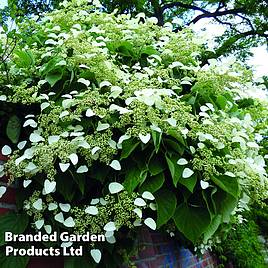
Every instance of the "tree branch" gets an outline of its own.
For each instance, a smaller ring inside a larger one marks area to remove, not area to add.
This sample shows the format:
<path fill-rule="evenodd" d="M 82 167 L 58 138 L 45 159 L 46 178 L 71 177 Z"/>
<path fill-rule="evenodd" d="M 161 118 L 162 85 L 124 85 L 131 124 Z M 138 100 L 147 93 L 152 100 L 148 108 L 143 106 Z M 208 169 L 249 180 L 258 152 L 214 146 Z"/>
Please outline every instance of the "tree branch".
<path fill-rule="evenodd" d="M 200 20 L 204 18 L 213 18 L 228 15 L 237 15 L 239 13 L 243 12 L 243 9 L 241 8 L 235 8 L 237 9 L 226 10 L 222 11 L 208 12 L 201 14 L 196 17 L 190 22 L 188 24 L 196 23 Z"/>
<path fill-rule="evenodd" d="M 170 9 L 175 7 L 179 7 L 187 9 L 189 9 L 197 11 L 201 11 L 203 13 L 207 14 L 211 13 L 209 12 L 204 9 L 197 6 L 192 5 L 179 2 L 172 2 L 174 3 L 169 3 L 162 6 L 162 9 L 163 13 L 166 9 Z"/>

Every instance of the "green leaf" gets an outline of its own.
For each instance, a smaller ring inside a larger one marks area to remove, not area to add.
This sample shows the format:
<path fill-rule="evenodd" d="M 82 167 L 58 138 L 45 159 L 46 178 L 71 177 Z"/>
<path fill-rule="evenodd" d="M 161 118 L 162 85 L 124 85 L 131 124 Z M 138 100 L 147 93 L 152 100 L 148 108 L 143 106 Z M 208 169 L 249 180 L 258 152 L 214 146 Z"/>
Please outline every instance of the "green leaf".
<path fill-rule="evenodd" d="M 238 181 L 236 178 L 234 178 L 227 176 L 224 175 L 220 176 L 213 176 L 211 179 L 213 182 L 223 190 L 230 194 L 234 197 L 237 198 L 240 194 L 239 186 Z"/>
<path fill-rule="evenodd" d="M 208 240 L 209 239 L 210 239 L 217 230 L 222 221 L 222 216 L 220 215 L 215 215 L 207 229 L 204 234 L 204 240 L 206 244 Z"/>
<path fill-rule="evenodd" d="M 158 174 L 164 171 L 165 170 L 165 166 L 163 165 L 163 161 L 159 156 L 155 155 L 150 159 L 148 166 L 149 171 L 153 176 Z"/>
<path fill-rule="evenodd" d="M 135 190 L 135 189 L 144 179 L 144 177 L 142 175 L 142 171 L 136 166 L 132 166 L 128 171 L 126 175 L 126 178 L 123 184 L 123 185 L 128 192 L 131 193 Z"/>
<path fill-rule="evenodd" d="M 14 115 L 9 118 L 9 119 L 6 130 L 7 137 L 13 142 L 11 143 L 17 143 L 19 139 L 21 131 L 21 122 L 19 118 L 15 115 Z"/>
<path fill-rule="evenodd" d="M 180 155 L 182 155 L 184 151 L 184 146 L 181 145 L 181 144 L 174 140 L 169 138 L 164 138 L 164 144 L 168 147 L 168 151 L 173 151 L 179 154 Z"/>
<path fill-rule="evenodd" d="M 77 184 L 82 194 L 84 194 L 85 190 L 85 175 L 83 174 L 75 174 L 73 177 L 74 180 Z"/>
<path fill-rule="evenodd" d="M 156 131 L 152 131 L 152 135 L 153 141 L 155 147 L 155 151 L 157 154 L 160 148 L 162 137 L 162 133 L 160 133 Z"/>
<path fill-rule="evenodd" d="M 27 229 L 29 219 L 27 214 L 18 214 L 14 212 L 9 212 L 0 216 L 0 246 L 1 246 L 5 244 L 4 233 L 10 231 L 8 232 L 12 232 L 14 234 L 19 234 L 25 231 L 26 227 Z"/>
<path fill-rule="evenodd" d="M 163 173 L 158 174 L 158 175 L 147 178 L 140 188 L 140 192 L 148 191 L 152 193 L 153 193 L 160 189 L 163 185 L 165 181 L 164 174 L 165 173 Z"/>
<path fill-rule="evenodd" d="M 178 183 L 182 178 L 182 174 L 184 167 L 179 165 L 176 163 L 178 159 L 176 158 L 178 157 L 172 156 L 170 159 L 166 154 L 166 159 L 171 175 L 173 182 L 176 188 Z"/>
<path fill-rule="evenodd" d="M 197 181 L 197 176 L 198 175 L 194 174 L 190 177 L 185 179 L 186 178 L 181 178 L 179 181 L 179 183 L 185 186 L 189 191 L 193 193 L 193 191 Z"/>
<path fill-rule="evenodd" d="M 159 191 L 155 194 L 155 196 L 157 207 L 157 226 L 158 228 L 164 224 L 168 222 L 169 219 L 171 219 L 175 211 L 177 202 L 176 197 L 174 193 L 166 189 L 163 189 Z"/>
<path fill-rule="evenodd" d="M 183 145 L 186 146 L 186 143 L 182 135 L 183 134 L 180 134 L 177 130 L 171 129 L 169 130 L 168 130 L 167 134 L 174 138 Z"/>
<path fill-rule="evenodd" d="M 0 267 L 3 268 L 26 268 L 29 261 L 29 257 L 25 256 L 15 256 L 9 255 L 11 256 L 6 256 L 4 252 L 2 251 L 1 250 L 0 257 Z"/>
<path fill-rule="evenodd" d="M 29 50 L 21 51 L 23 50 L 19 50 L 14 53 L 17 57 L 15 58 L 15 62 L 18 67 L 23 68 L 28 68 L 33 65 L 35 64 L 34 56 L 33 55 L 31 51 Z"/>
<path fill-rule="evenodd" d="M 192 207 L 186 204 L 187 203 L 183 203 L 179 206 L 178 206 L 174 214 L 173 218 L 177 227 L 179 231 L 183 233 L 185 237 L 194 243 L 198 242 L 197 241 L 206 230 L 210 224 L 210 216 L 207 210 L 203 208 L 199 207 Z"/>
<path fill-rule="evenodd" d="M 219 108 L 224 110 L 226 106 L 227 102 L 227 100 L 224 96 L 220 95 L 217 97 L 216 104 L 217 104 Z"/>
<path fill-rule="evenodd" d="M 135 149 L 140 143 L 139 141 L 135 141 L 135 140 L 136 139 L 133 138 L 123 141 L 122 146 L 122 151 L 120 159 L 124 159 L 128 157 Z"/>
<path fill-rule="evenodd" d="M 231 195 L 221 190 L 222 191 L 218 191 L 213 194 L 212 199 L 213 203 L 216 208 L 216 210 L 217 214 L 221 214 L 222 216 L 222 221 L 226 223 L 228 223 L 230 220 L 230 216 L 236 206 L 237 206 L 238 200 Z"/>
<path fill-rule="evenodd" d="M 57 72 L 53 73 L 50 73 L 46 75 L 45 79 L 51 86 L 52 87 L 60 80 L 62 79 L 63 73 L 64 72 Z"/>
<path fill-rule="evenodd" d="M 75 186 L 75 184 L 72 178 L 66 176 L 66 178 L 62 179 L 62 177 L 58 176 L 56 178 L 57 188 L 58 192 L 63 196 L 66 201 L 71 202 L 75 194 L 77 189 Z"/>

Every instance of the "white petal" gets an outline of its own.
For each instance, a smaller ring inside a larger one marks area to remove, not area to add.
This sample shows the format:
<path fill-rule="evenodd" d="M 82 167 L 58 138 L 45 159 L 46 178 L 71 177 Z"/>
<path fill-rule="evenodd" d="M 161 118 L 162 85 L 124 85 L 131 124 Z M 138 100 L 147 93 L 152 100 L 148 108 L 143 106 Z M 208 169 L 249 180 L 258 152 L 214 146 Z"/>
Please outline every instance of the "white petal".
<path fill-rule="evenodd" d="M 97 146 L 95 146 L 91 151 L 92 156 L 93 155 L 100 150 L 101 150 L 101 148 Z"/>
<path fill-rule="evenodd" d="M 90 85 L 90 81 L 83 78 L 79 78 L 77 81 L 77 82 L 82 83 L 88 87 Z"/>
<path fill-rule="evenodd" d="M 121 166 L 119 161 L 117 160 L 113 160 L 110 164 L 109 166 L 118 171 L 121 170 Z"/>
<path fill-rule="evenodd" d="M 103 123 L 103 124 L 100 122 L 98 122 L 98 125 L 96 130 L 98 131 L 102 131 L 107 129 L 111 126 L 107 123 Z"/>
<path fill-rule="evenodd" d="M 107 86 L 111 86 L 112 84 L 108 81 L 104 81 L 100 83 L 100 88 Z"/>
<path fill-rule="evenodd" d="M 188 162 L 186 159 L 182 158 L 180 158 L 177 162 L 178 165 L 186 165 Z"/>
<path fill-rule="evenodd" d="M 69 113 L 68 111 L 64 111 L 60 113 L 59 118 L 62 118 L 70 114 Z M 65 101 L 67 101 L 66 99 Z"/>
<path fill-rule="evenodd" d="M 110 193 L 113 194 L 117 193 L 123 190 L 124 188 L 122 184 L 115 182 L 111 182 L 113 183 L 110 183 L 108 188 L 109 188 Z"/>
<path fill-rule="evenodd" d="M 142 210 L 138 208 L 136 208 L 132 211 L 135 212 L 137 214 L 139 218 L 142 218 Z"/>
<path fill-rule="evenodd" d="M 141 198 L 136 198 L 134 202 L 134 205 L 139 206 L 146 206 L 146 202 Z"/>
<path fill-rule="evenodd" d="M 63 247 L 67 248 L 72 246 L 73 244 L 73 242 L 69 241 L 70 242 L 65 242 L 61 243 L 61 247 Z"/>
<path fill-rule="evenodd" d="M 182 176 L 183 178 L 187 178 L 191 177 L 194 173 L 191 169 L 187 168 L 186 167 L 183 171 Z"/>
<path fill-rule="evenodd" d="M 149 133 L 145 135 L 141 134 L 139 134 L 139 137 L 141 141 L 145 144 L 149 142 L 151 137 L 151 134 Z"/>
<path fill-rule="evenodd" d="M 62 172 L 64 172 L 69 168 L 70 164 L 71 163 L 59 163 L 60 168 Z"/>
<path fill-rule="evenodd" d="M 69 154 L 69 158 L 73 164 L 74 165 L 76 165 L 78 162 L 78 158 L 77 154 L 73 153 L 70 155 Z"/>
<path fill-rule="evenodd" d="M 110 237 L 106 237 L 106 241 L 111 244 L 117 243 L 116 242 L 116 240 L 114 236 L 108 236 Z"/>
<path fill-rule="evenodd" d="M 99 199 L 97 198 L 93 199 L 92 199 L 90 204 L 93 205 L 95 205 L 99 203 Z"/>
<path fill-rule="evenodd" d="M 51 225 L 45 225 L 44 228 L 47 233 L 47 234 L 51 234 L 52 230 L 52 229 Z"/>
<path fill-rule="evenodd" d="M 66 204 L 60 203 L 59 204 L 60 209 L 64 212 L 69 212 L 71 208 L 70 204 Z"/>
<path fill-rule="evenodd" d="M 52 135 L 54 136 L 49 136 L 48 139 L 48 143 L 51 144 L 58 142 L 60 138 L 60 136 L 56 135 Z"/>
<path fill-rule="evenodd" d="M 64 221 L 63 213 L 61 212 L 57 214 L 56 214 L 54 218 L 55 220 L 61 223 L 65 222 Z"/>
<path fill-rule="evenodd" d="M 143 192 L 142 197 L 145 199 L 149 200 L 153 200 L 156 198 L 152 195 L 153 194 L 148 191 L 144 191 L 146 192 Z"/>
<path fill-rule="evenodd" d="M 23 141 L 19 142 L 17 146 L 19 150 L 22 150 L 25 146 L 27 143 L 27 141 Z"/>
<path fill-rule="evenodd" d="M 4 147 L 3 145 L 2 151 L 1 151 L 4 156 L 10 155 L 12 152 L 12 150 L 10 146 L 6 145 Z"/>
<path fill-rule="evenodd" d="M 27 188 L 29 186 L 32 181 L 33 180 L 24 180 L 23 183 L 24 188 Z"/>
<path fill-rule="evenodd" d="M 2 198 L 2 197 L 5 193 L 7 189 L 5 186 L 0 186 L 0 198 Z"/>
<path fill-rule="evenodd" d="M 23 125 L 23 127 L 31 126 L 32 128 L 36 128 L 37 127 L 37 123 L 32 119 L 29 119 L 25 121 Z"/>
<path fill-rule="evenodd" d="M 98 208 L 94 206 L 88 206 L 85 210 L 86 213 L 93 215 L 97 215 L 98 213 Z"/>
<path fill-rule="evenodd" d="M 0 95 L 0 101 L 6 101 L 7 99 L 8 98 L 4 95 Z"/>
<path fill-rule="evenodd" d="M 83 165 L 79 167 L 76 172 L 79 173 L 86 173 L 88 170 L 87 166 Z"/>
<path fill-rule="evenodd" d="M 49 212 L 50 211 L 57 209 L 58 207 L 57 203 L 49 203 L 48 208 Z"/>
<path fill-rule="evenodd" d="M 154 230 L 156 230 L 156 225 L 155 221 L 151 218 L 147 218 L 147 220 L 146 218 L 144 222 L 145 224 L 146 225 L 151 229 Z"/>
<path fill-rule="evenodd" d="M 100 250 L 98 249 L 92 249 L 90 252 L 91 255 L 95 262 L 98 263 L 100 262 L 101 258 L 102 255 Z"/>
<path fill-rule="evenodd" d="M 115 231 L 116 229 L 115 223 L 113 222 L 109 222 L 104 226 L 104 230 L 107 231 Z"/>
<path fill-rule="evenodd" d="M 94 110 L 88 109 L 87 109 L 86 113 L 86 117 L 91 117 L 95 115 L 96 114 L 92 111 Z"/>
<path fill-rule="evenodd" d="M 42 199 L 41 198 L 37 199 L 33 204 L 33 207 L 38 210 L 42 210 L 43 206 L 42 205 Z"/>
<path fill-rule="evenodd" d="M 51 181 L 47 179 L 46 179 L 44 183 L 44 187 L 46 194 L 52 193 L 55 189 L 56 187 L 56 181 Z"/>
<path fill-rule="evenodd" d="M 41 104 L 41 111 L 42 111 L 51 105 L 47 102 L 45 102 Z"/>
<path fill-rule="evenodd" d="M 206 189 L 209 187 L 209 183 L 205 181 L 201 180 L 200 182 L 201 188 L 205 190 Z"/>
<path fill-rule="evenodd" d="M 41 219 L 35 222 L 35 224 L 37 229 L 41 229 L 44 224 L 44 219 Z"/>
<path fill-rule="evenodd" d="M 65 220 L 63 224 L 65 225 L 63 226 L 70 227 L 74 227 L 75 225 L 75 223 L 72 217 L 71 216 L 69 217 Z"/>
<path fill-rule="evenodd" d="M 164 121 L 167 121 L 171 126 L 176 127 L 177 121 L 173 118 L 169 118 Z"/>
<path fill-rule="evenodd" d="M 44 141 L 44 138 L 38 134 L 37 133 L 33 133 L 29 136 L 31 137 L 29 138 L 31 142 L 38 143 L 36 142 Z"/>

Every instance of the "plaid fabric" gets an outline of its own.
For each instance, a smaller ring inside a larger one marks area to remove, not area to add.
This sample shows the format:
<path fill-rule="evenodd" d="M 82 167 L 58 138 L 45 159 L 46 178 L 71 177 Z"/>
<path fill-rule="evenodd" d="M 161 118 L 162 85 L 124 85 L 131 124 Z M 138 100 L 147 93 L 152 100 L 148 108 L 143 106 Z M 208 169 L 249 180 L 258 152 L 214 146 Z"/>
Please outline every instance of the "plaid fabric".
<path fill-rule="evenodd" d="M 133 258 L 134 262 L 138 268 L 212 268 L 217 267 L 217 262 L 215 258 L 207 252 L 203 255 L 201 259 L 193 255 L 189 250 L 182 247 L 175 241 L 156 232 L 152 232 L 147 229 L 142 229 L 139 239 L 139 246 L 141 250 L 138 255 Z"/>

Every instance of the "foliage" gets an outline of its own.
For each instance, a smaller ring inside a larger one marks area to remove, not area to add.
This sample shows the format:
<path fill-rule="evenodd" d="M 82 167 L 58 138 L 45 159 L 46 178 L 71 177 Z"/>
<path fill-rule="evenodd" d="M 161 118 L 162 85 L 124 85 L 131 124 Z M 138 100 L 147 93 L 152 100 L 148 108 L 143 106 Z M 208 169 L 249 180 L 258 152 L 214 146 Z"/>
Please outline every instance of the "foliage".
<path fill-rule="evenodd" d="M 263 117 L 267 112 L 267 102 L 254 100 L 250 95 L 251 90 L 265 95 L 262 84 L 256 85 L 252 80 L 252 74 L 233 59 L 226 62 L 219 60 L 209 60 L 207 65 L 201 67 L 201 55 L 205 52 L 204 47 L 190 29 L 176 33 L 172 32 L 172 26 L 159 27 L 155 18 L 146 18 L 142 13 L 131 19 L 129 15 L 107 14 L 100 7 L 88 4 L 86 0 L 63 3 L 62 8 L 47 14 L 40 20 L 33 18 L 18 24 L 16 46 L 7 59 L 5 68 L 0 73 L 0 99 L 3 112 L 13 112 L 22 123 L 21 132 L 9 136 L 11 142 L 2 147 L 2 153 L 9 156 L 9 160 L 0 170 L 0 175 L 8 174 L 11 182 L 17 181 L 23 189 L 18 197 L 18 208 L 28 213 L 32 229 L 47 232 L 65 230 L 82 234 L 88 231 L 105 234 L 108 243 L 94 243 L 84 245 L 89 255 L 99 262 L 95 254 L 103 257 L 98 267 L 110 267 L 109 258 L 118 258 L 122 262 L 122 232 L 127 239 L 132 238 L 139 226 L 144 224 L 153 230 L 175 224 L 175 234 L 183 237 L 197 246 L 213 237 L 214 233 L 226 223 L 238 218 L 251 197 L 261 204 L 267 196 L 267 176 L 261 148 L 256 139 L 267 126 Z M 19 144 L 13 137 L 19 135 Z M 2 33 L 3 40 L 8 38 Z"/>
<path fill-rule="evenodd" d="M 231 261 L 236 267 L 250 268 L 254 267 L 258 268 L 262 268 L 266 267 L 263 254 L 264 248 L 263 244 L 259 240 L 258 236 L 259 234 L 259 229 L 257 224 L 252 220 L 250 220 L 236 226 L 227 233 L 226 239 L 223 239 L 221 243 L 217 246 L 216 251 L 223 263 L 227 261 Z"/>
<path fill-rule="evenodd" d="M 222 1 L 216 0 L 202 0 L 204 1 L 188 0 L 179 1 L 171 0 L 167 1 L 151 0 L 130 0 L 132 1 L 117 0 L 109 1 L 105 0 L 95 1 L 93 3 L 100 3 L 105 11 L 111 12 L 116 8 L 120 14 L 130 13 L 134 16 L 143 11 L 148 17 L 155 16 L 158 20 L 158 24 L 161 25 L 175 21 L 174 28 L 175 32 L 200 21 L 209 18 L 220 25 L 224 25 L 227 29 L 224 34 L 217 38 L 220 45 L 213 52 L 206 55 L 207 58 L 217 57 L 235 52 L 242 58 L 246 58 L 250 55 L 249 48 L 263 44 L 267 44 L 267 32 L 268 28 L 267 21 L 268 16 L 267 11 L 267 1 L 243 0 L 234 0 L 236 1 L 226 0 Z M 26 16 L 35 15 L 40 16 L 40 13 L 48 11 L 58 7 L 60 3 L 65 2 L 62 0 L 49 0 L 45 2 L 38 0 L 10 0 L 8 6 L 2 12 L 3 22 L 7 21 L 7 18 L 11 16 L 13 19 L 18 20 L 22 19 Z"/>

